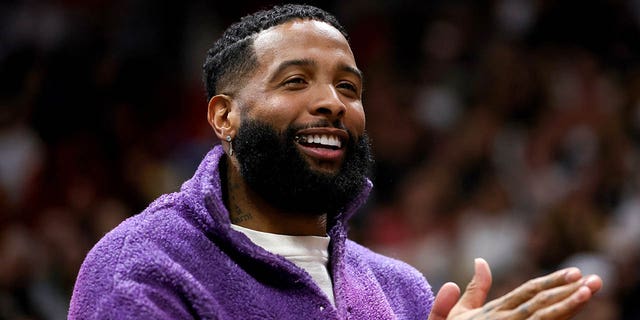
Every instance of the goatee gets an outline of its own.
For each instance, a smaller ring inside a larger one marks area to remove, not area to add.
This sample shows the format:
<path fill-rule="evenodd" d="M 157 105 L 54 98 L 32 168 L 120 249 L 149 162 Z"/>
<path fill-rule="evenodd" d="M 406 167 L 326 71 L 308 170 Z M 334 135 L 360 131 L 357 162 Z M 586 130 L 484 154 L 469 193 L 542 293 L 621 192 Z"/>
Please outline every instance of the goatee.
<path fill-rule="evenodd" d="M 295 135 L 302 128 L 290 126 L 285 132 L 280 133 L 268 124 L 257 120 L 244 119 L 233 142 L 234 153 L 240 165 L 240 173 L 249 187 L 271 205 L 287 213 L 298 213 L 314 215 L 327 214 L 331 216 L 339 212 L 362 191 L 373 162 L 370 149 L 369 139 L 365 133 L 356 140 L 351 134 L 346 146 L 345 158 L 338 172 L 333 174 L 316 171 L 311 168 L 296 146 Z M 323 122 L 314 126 L 325 126 L 329 123 Z"/>

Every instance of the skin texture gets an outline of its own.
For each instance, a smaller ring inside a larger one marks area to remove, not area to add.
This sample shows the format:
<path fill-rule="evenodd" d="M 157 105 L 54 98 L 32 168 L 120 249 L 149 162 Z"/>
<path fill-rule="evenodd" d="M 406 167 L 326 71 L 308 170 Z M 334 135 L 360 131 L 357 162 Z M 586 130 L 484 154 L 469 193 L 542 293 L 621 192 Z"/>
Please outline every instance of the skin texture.
<path fill-rule="evenodd" d="M 209 101 L 209 122 L 220 139 L 224 141 L 227 135 L 234 139 L 243 117 L 269 122 L 277 130 L 282 131 L 291 125 L 315 126 L 301 132 L 317 134 L 330 133 L 348 140 L 349 132 L 353 139 L 359 139 L 364 133 L 365 117 L 362 105 L 362 78 L 347 40 L 339 31 L 326 23 L 310 20 L 294 20 L 260 32 L 255 39 L 253 45 L 259 65 L 244 86 L 231 95 L 216 95 Z M 231 156 L 228 171 L 228 187 L 231 219 L 242 226 L 265 232 L 298 235 L 326 235 L 326 215 L 312 215 L 280 212 L 267 203 L 248 188 L 239 173 L 236 156 Z M 343 163 L 345 142 L 343 150 L 324 156 L 297 145 L 312 170 L 330 174 L 336 174 Z M 229 155 L 229 144 L 224 145 Z"/>
<path fill-rule="evenodd" d="M 315 125 L 322 122 L 324 127 L 312 129 L 320 133 L 346 129 L 356 140 L 364 133 L 365 119 L 362 103 L 362 78 L 348 43 L 339 31 L 325 23 L 311 20 L 294 20 L 263 31 L 256 36 L 254 46 L 259 65 L 242 88 L 228 95 L 222 94 L 211 97 L 208 108 L 208 119 L 217 136 L 223 143 L 229 158 L 227 171 L 228 205 L 232 222 L 258 231 L 294 235 L 326 235 L 326 215 L 284 214 L 273 207 L 249 189 L 239 173 L 237 159 L 229 153 L 232 145 L 225 140 L 227 136 L 234 138 L 244 116 L 269 122 L 277 130 L 284 130 L 290 125 Z M 491 284 L 491 274 L 488 264 L 483 259 L 476 259 L 474 276 L 463 294 L 455 283 L 447 283 L 438 292 L 429 320 L 458 319 L 570 319 L 602 287 L 602 280 L 594 275 L 583 277 L 577 268 L 564 269 L 545 276 L 531 280 L 502 297 L 485 303 Z M 311 168 L 323 173 L 335 173 L 341 167 L 343 156 L 324 157 L 305 152 L 303 147 L 298 146 Z"/>

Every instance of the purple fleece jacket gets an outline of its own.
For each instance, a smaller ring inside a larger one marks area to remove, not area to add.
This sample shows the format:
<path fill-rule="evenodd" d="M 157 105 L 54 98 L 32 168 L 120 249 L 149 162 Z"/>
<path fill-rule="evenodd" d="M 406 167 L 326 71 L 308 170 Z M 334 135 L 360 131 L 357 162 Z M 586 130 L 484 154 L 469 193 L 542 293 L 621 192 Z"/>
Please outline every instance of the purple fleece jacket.
<path fill-rule="evenodd" d="M 192 178 L 184 183 L 180 192 L 164 195 L 155 201 L 143 212 L 128 219 L 106 235 L 88 254 L 79 272 L 70 305 L 69 319 L 427 319 L 433 303 L 433 292 L 421 273 L 405 263 L 377 254 L 347 239 L 347 219 L 365 202 L 372 185 L 370 181 L 359 197 L 343 212 L 329 222 L 330 248 L 330 272 L 333 280 L 336 306 L 334 307 L 306 272 L 281 256 L 275 255 L 253 244 L 245 235 L 230 228 L 228 213 L 222 199 L 220 174 L 218 167 L 224 151 L 217 145 L 207 155 Z"/>

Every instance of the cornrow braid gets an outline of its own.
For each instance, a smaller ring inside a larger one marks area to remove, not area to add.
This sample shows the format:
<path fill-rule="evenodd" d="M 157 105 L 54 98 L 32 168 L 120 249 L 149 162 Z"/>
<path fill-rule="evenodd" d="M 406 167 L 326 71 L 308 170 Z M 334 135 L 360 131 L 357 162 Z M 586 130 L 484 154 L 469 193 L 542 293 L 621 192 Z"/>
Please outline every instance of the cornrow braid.
<path fill-rule="evenodd" d="M 346 31 L 333 15 L 319 8 L 307 5 L 286 4 L 281 6 L 275 6 L 268 10 L 263 10 L 246 16 L 226 29 L 222 36 L 218 39 L 208 51 L 203 67 L 203 79 L 207 93 L 207 101 L 216 94 L 225 93 L 225 89 L 237 87 L 245 77 L 249 75 L 257 66 L 257 61 L 253 47 L 253 40 L 259 32 L 295 19 L 310 19 L 328 23 L 338 30 L 348 39 Z"/>

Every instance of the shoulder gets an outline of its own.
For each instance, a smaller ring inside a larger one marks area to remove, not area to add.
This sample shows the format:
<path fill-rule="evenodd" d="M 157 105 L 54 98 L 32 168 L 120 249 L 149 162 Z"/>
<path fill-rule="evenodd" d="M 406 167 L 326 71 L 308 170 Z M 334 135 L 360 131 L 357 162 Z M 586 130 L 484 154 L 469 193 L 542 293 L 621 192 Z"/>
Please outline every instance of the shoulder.
<path fill-rule="evenodd" d="M 172 236 L 176 236 L 175 231 L 186 231 L 194 227 L 188 222 L 191 210 L 179 193 L 163 195 L 153 202 L 143 211 L 127 219 L 105 235 L 94 247 L 92 251 L 106 250 L 119 251 L 126 247 L 136 246 L 148 241 L 157 242 Z"/>
<path fill-rule="evenodd" d="M 142 212 L 129 218 L 105 235 L 88 253 L 83 266 L 98 262 L 103 265 L 121 265 L 129 260 L 144 261 L 146 256 L 151 257 L 157 256 L 160 251 L 171 255 L 174 251 L 178 253 L 192 242 L 206 240 L 205 231 L 198 222 L 197 213 L 189 206 L 187 201 L 181 193 L 173 193 L 162 196 L 152 203 Z"/>
<path fill-rule="evenodd" d="M 151 244 L 157 245 L 164 239 L 175 237 L 178 231 L 188 231 L 189 225 L 183 217 L 186 209 L 179 196 L 171 194 L 161 196 L 142 212 L 127 219 L 102 237 L 87 254 L 80 271 L 79 281 L 84 272 L 97 272 L 98 268 L 92 266 L 99 265 L 104 272 L 114 272 L 108 268 L 113 267 L 133 256 L 138 256 L 146 252 L 150 254 Z"/>
<path fill-rule="evenodd" d="M 70 314 L 77 315 L 85 315 L 98 312 L 101 307 L 115 301 L 119 296 L 140 297 L 146 283 L 154 287 L 168 285 L 178 277 L 188 273 L 174 266 L 186 266 L 180 262 L 190 260 L 190 255 L 198 253 L 193 248 L 203 242 L 212 247 L 202 229 L 197 228 L 189 208 L 179 194 L 163 195 L 142 212 L 129 218 L 105 235 L 88 253 L 77 276 L 71 303 Z M 152 282 L 168 280 L 166 284 Z"/>

